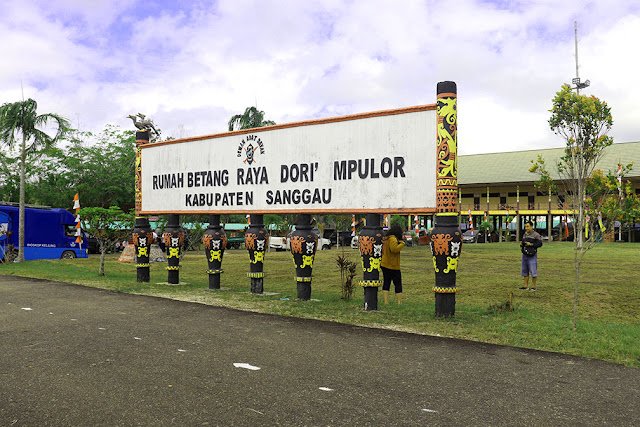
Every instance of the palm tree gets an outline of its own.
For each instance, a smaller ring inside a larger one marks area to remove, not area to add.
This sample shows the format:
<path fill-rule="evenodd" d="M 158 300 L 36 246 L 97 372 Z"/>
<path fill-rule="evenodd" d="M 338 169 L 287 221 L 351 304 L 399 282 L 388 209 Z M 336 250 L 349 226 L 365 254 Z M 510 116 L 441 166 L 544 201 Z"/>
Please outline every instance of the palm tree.
<path fill-rule="evenodd" d="M 17 262 L 24 261 L 25 229 L 25 173 L 27 156 L 36 153 L 41 149 L 53 146 L 58 139 L 64 135 L 69 127 L 69 122 L 60 116 L 50 113 L 37 115 L 37 102 L 31 99 L 3 104 L 0 108 L 0 142 L 3 142 L 11 148 L 17 144 L 16 139 L 17 134 L 22 136 L 20 148 L 20 189 L 19 212 L 19 250 Z M 46 125 L 51 119 L 57 123 L 57 134 L 52 138 L 45 132 L 38 128 Z"/>
<path fill-rule="evenodd" d="M 234 115 L 228 122 L 229 131 L 244 129 L 248 129 L 266 126 L 275 125 L 276 123 L 270 120 L 264 120 L 265 112 L 259 110 L 255 107 L 247 107 L 243 115 Z"/>

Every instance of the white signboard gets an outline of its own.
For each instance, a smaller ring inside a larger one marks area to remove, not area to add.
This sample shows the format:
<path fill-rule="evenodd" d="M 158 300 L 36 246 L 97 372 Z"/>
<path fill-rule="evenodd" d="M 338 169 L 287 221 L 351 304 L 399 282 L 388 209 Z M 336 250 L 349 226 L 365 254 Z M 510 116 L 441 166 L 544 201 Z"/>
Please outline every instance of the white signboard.
<path fill-rule="evenodd" d="M 142 214 L 183 213 L 354 213 L 435 212 L 436 123 L 437 119 L 435 105 L 417 107 L 305 122 L 143 145 L 141 158 L 142 170 Z"/>

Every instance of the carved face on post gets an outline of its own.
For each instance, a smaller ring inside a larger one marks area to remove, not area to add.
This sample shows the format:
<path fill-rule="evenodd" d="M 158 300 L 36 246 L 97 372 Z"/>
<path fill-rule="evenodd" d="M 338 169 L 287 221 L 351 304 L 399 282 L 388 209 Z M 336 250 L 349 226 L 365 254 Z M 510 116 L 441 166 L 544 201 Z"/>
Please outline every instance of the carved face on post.
<path fill-rule="evenodd" d="M 209 270 L 207 270 L 208 274 L 218 275 L 222 273 L 222 269 L 221 267 L 227 240 L 225 232 L 221 229 L 215 230 L 211 228 L 208 228 L 203 236 L 203 243 L 205 247 L 205 253 L 207 258 Z"/>

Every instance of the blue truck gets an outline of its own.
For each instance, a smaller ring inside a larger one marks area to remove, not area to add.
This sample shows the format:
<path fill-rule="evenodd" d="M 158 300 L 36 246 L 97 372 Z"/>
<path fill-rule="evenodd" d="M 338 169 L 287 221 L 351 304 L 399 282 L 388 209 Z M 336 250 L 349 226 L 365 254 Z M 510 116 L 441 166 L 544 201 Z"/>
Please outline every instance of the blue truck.
<path fill-rule="evenodd" d="M 26 260 L 73 258 L 87 258 L 86 237 L 83 232 L 83 239 L 82 248 L 76 241 L 75 216 L 65 209 L 30 208 L 25 209 L 25 241 L 24 256 Z M 19 241 L 19 206 L 0 205 L 0 260 L 10 261 L 17 256 Z"/>

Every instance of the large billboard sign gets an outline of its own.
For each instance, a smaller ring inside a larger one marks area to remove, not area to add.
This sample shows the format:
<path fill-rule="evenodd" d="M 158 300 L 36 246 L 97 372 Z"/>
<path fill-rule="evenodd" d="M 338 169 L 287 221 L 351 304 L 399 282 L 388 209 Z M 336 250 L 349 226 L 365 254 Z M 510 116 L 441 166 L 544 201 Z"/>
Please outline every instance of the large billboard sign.
<path fill-rule="evenodd" d="M 311 213 L 379 213 L 436 212 L 436 182 L 437 118 L 436 105 L 414 107 L 273 126 L 141 145 L 141 214 Z"/>

